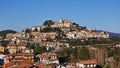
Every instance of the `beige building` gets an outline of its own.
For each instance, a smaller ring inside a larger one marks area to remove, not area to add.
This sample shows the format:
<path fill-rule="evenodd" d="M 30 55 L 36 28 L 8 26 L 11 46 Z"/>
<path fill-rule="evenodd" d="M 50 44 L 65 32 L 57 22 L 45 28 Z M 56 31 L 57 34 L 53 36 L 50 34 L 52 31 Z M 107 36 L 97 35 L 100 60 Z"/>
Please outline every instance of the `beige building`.
<path fill-rule="evenodd" d="M 11 62 L 20 62 L 26 60 L 28 60 L 33 61 L 34 59 L 34 54 L 28 53 L 20 53 L 18 54 L 9 54 L 4 57 L 4 62 L 5 64 Z"/>
<path fill-rule="evenodd" d="M 54 28 L 58 27 L 57 28 L 67 27 L 71 27 L 72 25 L 71 21 L 68 19 L 63 20 L 61 17 L 59 22 L 55 22 L 52 26 L 51 24 L 51 27 L 56 27 Z"/>
<path fill-rule="evenodd" d="M 26 45 L 24 44 L 8 44 L 7 48 L 10 53 L 12 53 L 23 52 L 26 47 Z"/>
<path fill-rule="evenodd" d="M 2 46 L 0 46 L 0 52 L 4 53 L 4 47 Z"/>

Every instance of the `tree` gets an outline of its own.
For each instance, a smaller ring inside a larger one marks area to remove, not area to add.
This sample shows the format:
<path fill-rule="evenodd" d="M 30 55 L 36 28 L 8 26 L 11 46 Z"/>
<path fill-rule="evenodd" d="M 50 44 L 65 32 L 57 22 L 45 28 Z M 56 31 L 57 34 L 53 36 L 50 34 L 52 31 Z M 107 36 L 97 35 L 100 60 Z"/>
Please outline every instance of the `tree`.
<path fill-rule="evenodd" d="M 71 45 L 75 46 L 79 46 L 81 43 L 80 39 L 71 39 L 69 43 Z"/>
<path fill-rule="evenodd" d="M 78 29 L 79 26 L 80 25 L 74 22 L 73 25 L 75 25 Z"/>
<path fill-rule="evenodd" d="M 40 31 L 43 32 L 52 32 L 63 33 L 63 31 L 59 28 L 55 28 L 47 27 L 45 28 L 44 28 Z"/>
<path fill-rule="evenodd" d="M 53 42 L 53 41 L 49 36 L 46 41 L 49 42 Z"/>
<path fill-rule="evenodd" d="M 60 57 L 68 57 L 71 52 L 70 49 L 66 48 L 65 48 L 61 50 L 56 52 Z"/>
<path fill-rule="evenodd" d="M 81 30 L 84 30 L 88 28 L 85 26 L 81 26 Z"/>
<path fill-rule="evenodd" d="M 78 61 L 78 56 L 79 56 L 78 52 L 78 48 L 73 48 L 72 50 L 72 54 L 71 52 L 70 57 L 71 61 L 75 62 Z"/>
<path fill-rule="evenodd" d="M 47 51 L 46 47 L 44 46 L 36 45 L 34 49 L 34 52 L 37 54 L 41 53 L 40 54 Z"/>
<path fill-rule="evenodd" d="M 31 33 L 31 31 L 28 27 L 25 31 L 25 33 Z"/>
<path fill-rule="evenodd" d="M 49 27 L 51 27 L 52 23 L 53 24 L 55 23 L 51 21 L 53 20 L 47 20 L 42 24 Z"/>
<path fill-rule="evenodd" d="M 28 47 L 31 49 L 34 49 L 35 47 L 36 46 L 32 44 Z"/>
<path fill-rule="evenodd" d="M 34 32 L 38 32 L 38 29 L 36 28 L 32 31 Z"/>
<path fill-rule="evenodd" d="M 110 63 L 106 63 L 103 68 L 111 68 L 110 65 Z"/>
<path fill-rule="evenodd" d="M 83 44 L 81 48 L 80 46 L 80 49 L 78 53 L 79 53 L 79 59 L 81 60 L 85 60 L 89 59 L 89 52 L 87 48 L 86 48 Z"/>

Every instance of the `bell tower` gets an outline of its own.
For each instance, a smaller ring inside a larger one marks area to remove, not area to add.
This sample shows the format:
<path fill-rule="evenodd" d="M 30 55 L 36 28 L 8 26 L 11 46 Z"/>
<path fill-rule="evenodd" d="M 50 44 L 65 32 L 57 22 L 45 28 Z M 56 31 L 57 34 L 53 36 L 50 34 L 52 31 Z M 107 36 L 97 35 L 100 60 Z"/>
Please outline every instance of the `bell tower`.
<path fill-rule="evenodd" d="M 60 23 L 64 22 L 63 21 L 62 16 L 60 19 Z"/>

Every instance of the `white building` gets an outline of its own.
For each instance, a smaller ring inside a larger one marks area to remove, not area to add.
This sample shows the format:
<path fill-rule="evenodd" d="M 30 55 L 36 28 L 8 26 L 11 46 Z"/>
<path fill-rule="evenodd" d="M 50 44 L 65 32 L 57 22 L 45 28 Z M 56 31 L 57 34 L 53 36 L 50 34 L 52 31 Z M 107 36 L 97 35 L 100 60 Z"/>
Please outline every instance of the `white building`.
<path fill-rule="evenodd" d="M 59 64 L 59 60 L 57 58 L 57 54 L 55 53 L 50 52 L 46 52 L 44 53 L 43 53 L 39 55 L 40 59 L 40 61 L 44 63 L 45 64 L 49 64 L 54 63 Z"/>
<path fill-rule="evenodd" d="M 85 61 L 82 61 L 78 63 L 76 63 L 76 66 L 80 68 L 96 68 L 96 65 L 99 63 L 95 60 L 89 60 Z"/>

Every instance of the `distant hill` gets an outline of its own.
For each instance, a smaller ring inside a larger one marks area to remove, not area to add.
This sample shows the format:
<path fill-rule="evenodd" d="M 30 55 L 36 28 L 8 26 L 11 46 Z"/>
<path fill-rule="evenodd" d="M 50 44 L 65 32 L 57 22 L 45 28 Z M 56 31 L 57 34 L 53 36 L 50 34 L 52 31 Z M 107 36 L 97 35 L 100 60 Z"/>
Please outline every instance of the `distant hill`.
<path fill-rule="evenodd" d="M 120 33 L 118 33 L 108 32 L 111 36 L 120 37 Z"/>
<path fill-rule="evenodd" d="M 12 30 L 2 30 L 4 31 L 0 31 L 0 36 L 5 36 L 10 33 L 16 33 L 16 31 Z"/>
<path fill-rule="evenodd" d="M 120 37 L 120 33 L 117 33 L 106 31 L 103 32 L 107 32 L 110 36 Z M 97 30 L 98 32 L 102 32 L 104 31 L 102 30 Z"/>

